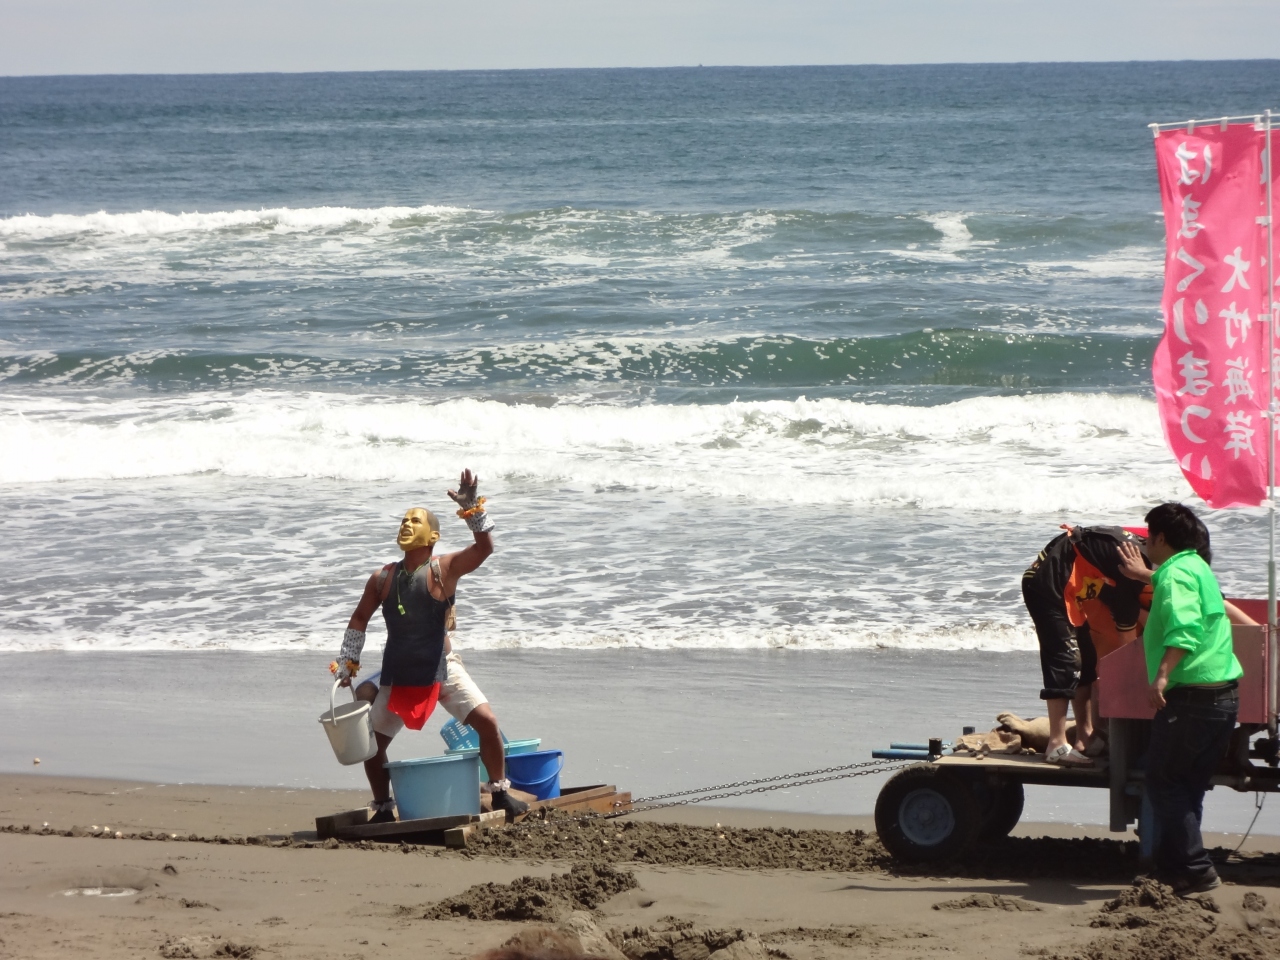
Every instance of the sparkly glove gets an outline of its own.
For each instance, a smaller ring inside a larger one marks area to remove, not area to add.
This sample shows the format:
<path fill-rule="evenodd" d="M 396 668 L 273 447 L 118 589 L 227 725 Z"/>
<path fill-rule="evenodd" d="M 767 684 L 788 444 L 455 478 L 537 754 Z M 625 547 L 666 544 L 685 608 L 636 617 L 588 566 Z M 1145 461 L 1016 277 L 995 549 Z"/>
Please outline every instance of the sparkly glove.
<path fill-rule="evenodd" d="M 473 533 L 488 532 L 494 529 L 495 525 L 492 519 L 488 517 L 485 511 L 486 498 L 477 496 L 478 482 L 479 478 L 475 478 L 471 483 L 460 483 L 458 491 L 448 491 L 449 496 L 460 506 L 456 514 L 465 521 Z M 470 478 L 468 471 L 463 476 L 464 481 Z"/>
<path fill-rule="evenodd" d="M 496 525 L 492 519 L 485 511 L 486 498 L 480 496 L 471 507 L 457 510 L 457 515 L 465 521 L 472 533 L 492 531 Z"/>
<path fill-rule="evenodd" d="M 343 641 L 337 661 L 330 663 L 330 671 L 337 679 L 345 679 L 353 677 L 357 674 L 360 662 L 360 658 L 366 637 L 366 632 L 349 628 L 345 632 Z"/>

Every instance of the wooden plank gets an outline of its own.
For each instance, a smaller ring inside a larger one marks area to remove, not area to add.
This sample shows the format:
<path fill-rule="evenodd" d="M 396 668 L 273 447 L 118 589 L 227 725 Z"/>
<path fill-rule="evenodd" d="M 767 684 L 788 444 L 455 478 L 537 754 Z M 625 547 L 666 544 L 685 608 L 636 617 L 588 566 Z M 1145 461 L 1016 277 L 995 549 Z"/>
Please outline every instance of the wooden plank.
<path fill-rule="evenodd" d="M 505 811 L 494 811 L 481 813 L 438 818 L 433 818 L 364 825 L 344 828 L 335 835 L 341 840 L 386 840 L 393 841 L 412 836 L 442 835 L 447 830 L 466 825 L 478 825 L 482 827 L 497 826 L 505 821 Z"/>
<path fill-rule="evenodd" d="M 479 824 L 468 824 L 463 826 L 452 828 L 444 831 L 444 845 L 450 849 L 465 849 L 470 836 L 477 831 Z"/>
<path fill-rule="evenodd" d="M 317 819 L 317 836 L 321 839 L 332 837 L 344 840 L 375 840 L 392 842 L 412 837 L 448 843 L 446 832 L 465 827 L 493 828 L 505 825 L 505 813 L 501 811 L 484 812 L 480 814 L 369 824 L 367 807 L 357 811 L 351 811 Z M 619 793 L 613 784 L 566 788 L 560 797 L 530 804 L 530 810 L 555 809 L 567 812 L 587 812 L 609 813 L 630 807 L 631 793 Z M 462 842 L 475 831 L 464 831 L 453 836 Z"/>
<path fill-rule="evenodd" d="M 608 814 L 628 811 L 631 806 L 631 792 L 616 792 L 605 796 L 582 800 L 572 805 L 569 809 L 576 812 L 585 812 L 589 811 L 604 814 Z"/>
<path fill-rule="evenodd" d="M 482 813 L 476 817 L 474 822 L 482 828 L 491 828 L 503 825 L 506 821 L 506 815 L 505 811 L 499 810 Z"/>
<path fill-rule="evenodd" d="M 370 840 L 394 838 L 407 835 L 438 832 L 477 821 L 480 815 L 463 814 L 447 817 L 429 818 L 345 827 L 338 830 L 335 835 L 340 839 L 361 839 Z"/>
<path fill-rule="evenodd" d="M 530 810 L 546 809 L 550 808 L 563 809 L 584 801 L 607 796 L 617 792 L 616 786 L 608 785 L 574 788 L 563 790 L 560 797 L 536 802 L 530 805 Z"/>
<path fill-rule="evenodd" d="M 366 824 L 369 817 L 369 810 L 366 806 L 357 810 L 347 811 L 332 815 L 319 817 L 315 819 L 317 837 L 321 840 L 328 839 L 336 836 L 339 829 Z"/>

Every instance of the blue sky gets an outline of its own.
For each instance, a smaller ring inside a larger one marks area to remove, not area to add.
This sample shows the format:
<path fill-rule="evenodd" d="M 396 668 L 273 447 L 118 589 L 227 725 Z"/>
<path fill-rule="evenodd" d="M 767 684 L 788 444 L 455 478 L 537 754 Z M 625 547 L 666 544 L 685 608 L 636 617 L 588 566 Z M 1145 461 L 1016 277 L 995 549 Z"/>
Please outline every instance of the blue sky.
<path fill-rule="evenodd" d="M 404 0 L 0 0 L 0 75 L 83 73 L 135 73 L 721 65 L 1271 58 L 1280 55 L 1280 0 L 769 0 Z"/>

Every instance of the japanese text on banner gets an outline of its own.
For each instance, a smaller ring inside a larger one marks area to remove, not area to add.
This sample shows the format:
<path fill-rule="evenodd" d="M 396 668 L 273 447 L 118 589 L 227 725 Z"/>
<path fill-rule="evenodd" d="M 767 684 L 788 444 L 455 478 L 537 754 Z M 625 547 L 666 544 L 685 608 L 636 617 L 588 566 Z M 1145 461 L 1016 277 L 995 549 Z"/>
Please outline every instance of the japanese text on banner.
<path fill-rule="evenodd" d="M 1166 329 L 1153 360 L 1153 376 L 1166 439 L 1191 487 L 1213 508 L 1256 504 L 1265 499 L 1267 478 L 1267 409 L 1273 387 L 1267 383 L 1267 293 L 1263 166 L 1264 135 L 1251 124 L 1160 131 L 1155 144 L 1167 239 L 1163 310 Z"/>

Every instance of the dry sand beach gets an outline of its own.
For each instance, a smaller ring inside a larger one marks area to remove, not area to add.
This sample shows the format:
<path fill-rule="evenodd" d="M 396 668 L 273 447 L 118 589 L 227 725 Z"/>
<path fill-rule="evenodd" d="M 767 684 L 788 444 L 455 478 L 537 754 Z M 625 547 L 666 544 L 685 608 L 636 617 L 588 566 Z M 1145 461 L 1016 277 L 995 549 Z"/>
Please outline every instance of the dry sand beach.
<path fill-rule="evenodd" d="M 1128 885 L 1136 870 L 1136 844 L 1108 840 L 1102 831 L 1023 824 L 1011 839 L 966 861 L 922 870 L 893 864 L 875 839 L 867 819 L 720 809 L 669 810 L 613 820 L 555 822 L 483 835 L 466 850 L 314 840 L 312 817 L 361 804 L 360 792 L 172 785 L 12 774 L 0 776 L 0 854 L 7 866 L 0 884 L 0 958 L 251 957 L 260 958 L 469 957 L 517 937 L 538 939 L 556 925 L 599 955 L 644 960 L 882 957 L 1238 958 L 1280 957 L 1280 839 L 1251 836 L 1243 856 L 1223 864 L 1224 887 L 1191 905 Z"/>

